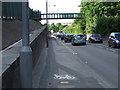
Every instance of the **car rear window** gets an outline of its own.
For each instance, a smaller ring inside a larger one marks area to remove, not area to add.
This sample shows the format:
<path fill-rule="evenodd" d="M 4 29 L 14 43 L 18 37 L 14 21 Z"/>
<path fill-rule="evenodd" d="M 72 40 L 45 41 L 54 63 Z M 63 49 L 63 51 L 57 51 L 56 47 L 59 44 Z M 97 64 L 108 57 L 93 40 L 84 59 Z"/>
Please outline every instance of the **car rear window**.
<path fill-rule="evenodd" d="M 70 37 L 70 35 L 66 35 L 66 37 Z"/>
<path fill-rule="evenodd" d="M 93 34 L 92 37 L 101 37 L 101 35 L 99 34 Z"/>
<path fill-rule="evenodd" d="M 120 38 L 120 34 L 115 34 L 116 39 L 117 38 Z"/>
<path fill-rule="evenodd" d="M 79 37 L 84 37 L 84 35 L 76 35 Z"/>
<path fill-rule="evenodd" d="M 78 39 L 83 38 L 85 36 L 83 35 L 76 35 L 75 37 Z"/>

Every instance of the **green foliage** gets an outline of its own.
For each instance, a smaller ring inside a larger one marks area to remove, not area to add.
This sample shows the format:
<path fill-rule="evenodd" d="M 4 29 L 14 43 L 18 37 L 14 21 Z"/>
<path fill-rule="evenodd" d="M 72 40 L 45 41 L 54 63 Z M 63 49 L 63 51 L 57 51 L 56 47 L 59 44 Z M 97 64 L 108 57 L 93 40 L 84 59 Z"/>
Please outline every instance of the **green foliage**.
<path fill-rule="evenodd" d="M 74 20 L 74 24 L 78 25 L 80 26 L 80 30 L 84 33 L 88 33 L 90 34 L 95 33 L 99 33 L 103 35 L 109 34 L 111 32 L 120 31 L 119 24 L 120 26 L 120 17 L 119 19 L 120 15 L 120 2 L 82 2 L 80 6 L 81 7 L 83 8 L 81 9 L 80 13 L 85 13 L 85 17 L 84 15 L 85 18 L 82 20 Z"/>
<path fill-rule="evenodd" d="M 59 23 L 54 26 L 58 28 L 58 31 L 61 30 L 71 34 L 73 33 L 75 34 L 80 33 L 84 33 L 88 34 L 97 33 L 104 35 L 103 36 L 112 32 L 120 32 L 120 25 L 119 27 L 120 23 L 120 2 L 82 2 L 80 6 L 81 7 L 82 7 L 80 11 L 80 13 L 83 13 L 84 15 L 84 19 L 78 19 L 74 20 L 74 22 L 69 26 L 65 26 L 65 27 Z"/>
<path fill-rule="evenodd" d="M 120 23 L 120 17 L 99 17 L 97 21 L 97 24 L 95 28 L 95 33 L 99 33 L 103 35 L 103 36 L 107 34 L 109 35 L 111 32 L 120 32 L 120 25 L 119 27 Z"/>
<path fill-rule="evenodd" d="M 63 28 L 64 28 L 68 25 L 62 25 L 61 23 L 57 23 L 56 26 L 53 22 L 49 27 L 49 29 L 54 31 L 55 32 L 59 32 L 63 30 Z"/>
<path fill-rule="evenodd" d="M 49 27 L 49 29 L 55 31 L 53 32 L 57 32 L 56 29 L 57 28 L 55 24 L 53 22 Z"/>
<path fill-rule="evenodd" d="M 64 28 L 63 31 L 67 33 L 68 34 L 74 34 L 83 33 L 81 29 L 80 30 L 80 25 L 78 24 L 74 24 L 73 22 L 73 24 Z"/>

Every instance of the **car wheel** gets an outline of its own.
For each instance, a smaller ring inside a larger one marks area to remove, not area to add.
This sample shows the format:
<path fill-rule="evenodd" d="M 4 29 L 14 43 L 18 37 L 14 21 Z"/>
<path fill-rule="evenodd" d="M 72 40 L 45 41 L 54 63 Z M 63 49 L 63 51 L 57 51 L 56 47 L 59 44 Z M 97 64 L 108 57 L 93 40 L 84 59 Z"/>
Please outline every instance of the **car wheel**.
<path fill-rule="evenodd" d="M 75 43 L 72 43 L 73 46 L 75 46 Z"/>
<path fill-rule="evenodd" d="M 91 42 L 92 43 L 93 43 L 92 39 Z"/>
<path fill-rule="evenodd" d="M 65 39 L 65 44 L 67 42 Z"/>
<path fill-rule="evenodd" d="M 83 44 L 86 45 L 86 43 Z"/>
<path fill-rule="evenodd" d="M 103 41 L 100 41 L 100 43 L 103 43 Z"/>
<path fill-rule="evenodd" d="M 109 45 L 108 43 L 108 47 L 111 47 L 110 43 Z"/>

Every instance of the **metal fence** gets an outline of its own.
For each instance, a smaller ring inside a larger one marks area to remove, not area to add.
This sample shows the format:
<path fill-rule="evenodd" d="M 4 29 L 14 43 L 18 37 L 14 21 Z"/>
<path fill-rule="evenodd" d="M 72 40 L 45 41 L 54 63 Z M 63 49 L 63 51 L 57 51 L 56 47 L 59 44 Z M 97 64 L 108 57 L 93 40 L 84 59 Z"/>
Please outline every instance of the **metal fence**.
<path fill-rule="evenodd" d="M 22 2 L 2 2 L 2 16 L 0 16 L 2 19 L 20 19 L 21 21 L 22 17 Z M 33 9 L 29 8 L 28 7 L 29 11 L 28 13 L 29 15 L 29 19 L 38 19 L 38 21 L 41 17 L 41 12 L 39 11 L 34 11 Z M 24 2 L 23 1 L 23 3 L 24 3 Z"/>

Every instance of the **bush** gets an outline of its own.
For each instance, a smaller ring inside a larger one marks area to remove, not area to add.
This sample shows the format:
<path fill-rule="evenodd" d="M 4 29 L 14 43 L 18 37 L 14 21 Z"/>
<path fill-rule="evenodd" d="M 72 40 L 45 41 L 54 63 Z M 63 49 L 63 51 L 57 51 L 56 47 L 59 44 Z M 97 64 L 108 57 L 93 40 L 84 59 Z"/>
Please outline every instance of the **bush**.
<path fill-rule="evenodd" d="M 97 20 L 95 29 L 95 33 L 99 33 L 104 36 L 104 35 L 108 35 L 112 32 L 120 32 L 120 25 L 119 27 L 120 23 L 120 17 L 99 17 Z"/>

